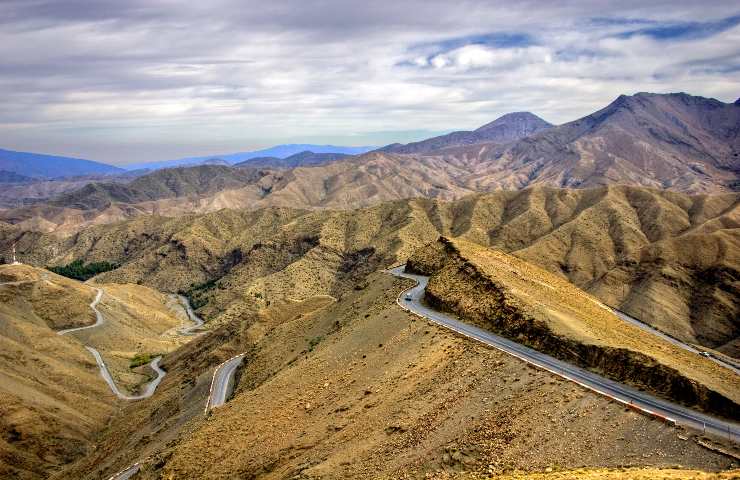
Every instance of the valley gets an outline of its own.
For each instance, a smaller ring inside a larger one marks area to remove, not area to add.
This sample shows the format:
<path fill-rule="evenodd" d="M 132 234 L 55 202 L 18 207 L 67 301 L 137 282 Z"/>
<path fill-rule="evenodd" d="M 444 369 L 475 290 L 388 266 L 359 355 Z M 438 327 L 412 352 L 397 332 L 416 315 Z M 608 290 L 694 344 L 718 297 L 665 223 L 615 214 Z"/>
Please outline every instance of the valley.
<path fill-rule="evenodd" d="M 151 396 L 157 383 L 144 384 L 152 377 L 148 365 L 131 367 L 131 358 L 138 352 L 169 352 L 184 343 L 180 337 L 166 334 L 167 330 L 183 321 L 166 296 L 146 287 L 127 285 L 89 285 L 25 265 L 0 265 L 0 316 L 2 323 L 3 354 L 0 369 L 3 410 L 2 420 L 3 444 L 0 460 L 0 474 L 5 478 L 45 478 L 58 467 L 83 454 L 93 443 L 96 435 L 117 412 L 116 396 L 125 400 L 137 399 L 141 387 L 141 398 Z M 99 367 L 105 358 L 107 378 L 102 377 Z"/>
<path fill-rule="evenodd" d="M 292 477 L 363 478 L 369 475 L 397 478 L 413 478 L 459 472 L 500 473 L 511 469 L 538 470 L 553 469 L 552 458 L 558 458 L 557 470 L 598 466 L 615 468 L 624 464 L 668 467 L 677 465 L 711 470 L 731 466 L 731 459 L 707 450 L 691 440 L 693 434 L 640 414 L 496 350 L 492 350 L 411 316 L 396 306 L 395 298 L 411 284 L 379 272 L 368 277 L 366 284 L 335 301 L 317 298 L 302 302 L 284 301 L 215 329 L 167 358 L 168 374 L 158 392 L 160 403 L 133 405 L 101 441 L 101 449 L 58 477 L 96 478 L 140 462 L 135 478 L 228 478 L 231 472 L 274 478 Z M 242 368 L 237 371 L 234 395 L 226 404 L 202 415 L 215 363 L 246 351 Z M 84 474 L 109 465 L 101 474 Z"/>
<path fill-rule="evenodd" d="M 0 8 L 0 480 L 740 480 L 740 7 L 726 0 L 612 1 L 389 0 L 351 1 L 3 0 Z"/>
<path fill-rule="evenodd" d="M 525 190 L 477 195 L 450 202 L 420 199 L 390 202 L 354 211 L 267 208 L 259 210 L 231 210 L 173 218 L 148 216 L 121 223 L 90 228 L 66 238 L 29 232 L 8 225 L 1 231 L 0 243 L 8 248 L 16 241 L 19 253 L 26 262 L 65 264 L 74 259 L 120 263 L 121 267 L 100 277 L 104 281 L 138 283 L 172 292 L 193 290 L 193 295 L 208 301 L 201 311 L 206 316 L 225 318 L 262 306 L 274 295 L 302 299 L 317 293 L 334 295 L 367 273 L 385 265 L 404 260 L 418 248 L 444 235 L 509 252 L 565 278 L 605 302 L 679 339 L 732 356 L 737 356 L 737 274 L 740 263 L 737 227 L 740 223 L 737 194 L 694 196 L 634 187 L 603 187 L 596 189 L 562 190 L 539 187 Z"/>
<path fill-rule="evenodd" d="M 101 478 L 138 464 L 135 478 L 228 477 L 227 471 L 276 478 L 299 475 L 357 479 L 376 471 L 392 477 L 473 471 L 503 473 L 509 469 L 542 470 L 557 456 L 559 469 L 618 466 L 631 457 L 635 465 L 729 469 L 733 460 L 706 449 L 696 423 L 673 427 L 523 362 L 410 316 L 395 305 L 396 296 L 410 285 L 380 270 L 405 261 L 428 274 L 446 266 L 433 242 L 451 242 L 477 262 L 508 265 L 494 268 L 496 281 L 512 290 L 528 324 L 546 323 L 559 336 L 571 338 L 565 348 L 545 335 L 518 337 L 517 342 L 553 349 L 554 356 L 670 400 L 734 420 L 738 392 L 735 372 L 620 320 L 602 302 L 626 311 L 662 313 L 651 288 L 692 305 L 697 297 L 683 295 L 698 288 L 713 299 L 733 299 L 732 287 L 699 274 L 709 268 L 737 269 L 736 249 L 720 246 L 736 240 L 737 196 L 733 194 L 699 197 L 633 187 L 607 187 L 589 190 L 533 189 L 473 196 L 450 202 L 421 199 L 390 202 L 354 211 L 277 209 L 230 210 L 172 218 L 145 216 L 120 223 L 88 228 L 69 238 L 5 229 L 6 241 L 15 241 L 22 260 L 64 265 L 76 260 L 117 264 L 91 281 L 124 308 L 102 305 L 103 314 L 122 321 L 76 332 L 81 341 L 101 348 L 117 385 L 137 385 L 137 381 L 125 373 L 133 342 L 138 352 L 167 353 L 158 364 L 167 372 L 152 397 L 120 406 L 85 457 L 69 464 L 51 478 Z M 640 318 L 693 344 L 710 343 L 684 331 L 722 332 L 721 325 L 733 326 L 733 315 L 678 316 L 674 299 L 661 318 Z M 447 273 L 434 275 L 427 294 L 445 310 L 450 300 L 483 306 L 496 295 Z M 178 297 L 157 293 L 161 305 L 180 306 L 179 319 L 165 320 L 156 302 L 135 310 L 130 301 L 147 298 L 149 290 L 182 294 L 205 320 L 203 335 L 182 335 L 187 314 Z M 732 329 L 706 347 L 735 356 Z M 615 439 L 602 443 L 591 441 L 594 425 L 610 424 Z M 585 354 L 595 348 L 624 353 L 618 362 L 587 363 L 604 355 Z M 696 244 L 718 246 L 714 256 L 690 257 Z M 491 328 L 475 310 L 462 310 L 464 321 Z M 663 218 L 661 229 L 644 231 L 648 218 Z M 541 457 L 518 454 L 549 438 L 540 448 Z M 561 438 L 582 442 L 569 454 Z M 255 441 L 268 427 L 282 435 Z M 218 381 L 213 377 L 217 365 L 237 356 L 221 370 Z M 148 322 L 124 320 L 122 309 Z M 390 451 L 401 452 L 393 463 L 384 460 Z M 709 436 L 722 443 L 722 436 L 710 426 Z M 612 255 L 591 256 L 594 247 Z M 89 297 L 80 308 L 89 315 Z"/>

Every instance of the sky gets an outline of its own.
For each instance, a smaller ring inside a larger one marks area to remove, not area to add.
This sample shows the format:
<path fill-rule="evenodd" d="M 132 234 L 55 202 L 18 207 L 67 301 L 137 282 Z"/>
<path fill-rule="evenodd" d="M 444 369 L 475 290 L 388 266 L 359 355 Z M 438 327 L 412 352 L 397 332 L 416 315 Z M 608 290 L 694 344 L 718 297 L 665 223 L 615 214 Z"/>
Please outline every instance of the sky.
<path fill-rule="evenodd" d="M 379 0 L 259 1 L 213 0 L 198 2 L 143 0 L 0 0 L 0 148 L 80 157 L 119 164 L 252 150 L 282 143 L 316 143 L 360 146 L 412 141 L 454 130 L 475 128 L 511 111 L 530 111 L 553 123 L 563 123 L 599 110 L 622 93 L 682 91 L 733 103 L 740 95 L 740 4 L 732 1 L 497 1 Z"/>

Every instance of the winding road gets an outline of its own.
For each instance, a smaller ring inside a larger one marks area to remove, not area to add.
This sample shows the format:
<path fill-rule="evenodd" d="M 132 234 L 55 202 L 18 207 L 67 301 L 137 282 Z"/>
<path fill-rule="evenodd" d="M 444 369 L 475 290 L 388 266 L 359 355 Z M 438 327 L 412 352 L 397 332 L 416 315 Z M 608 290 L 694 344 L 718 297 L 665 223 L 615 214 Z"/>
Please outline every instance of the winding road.
<path fill-rule="evenodd" d="M 94 348 L 85 344 L 85 348 L 93 355 L 100 370 L 101 376 L 109 386 L 111 390 L 119 399 L 131 401 L 134 400 L 141 400 L 152 396 L 160 382 L 161 382 L 166 372 L 160 368 L 159 363 L 162 360 L 160 356 L 153 359 L 149 365 L 156 372 L 157 377 L 145 385 L 143 394 L 132 396 L 123 394 L 116 385 L 112 377 L 108 368 L 99 352 Z M 104 317 L 97 307 L 102 298 L 103 290 L 99 288 L 95 288 L 97 292 L 95 299 L 90 303 L 90 307 L 96 315 L 96 322 L 91 325 L 66 329 L 57 331 L 57 335 L 63 335 L 91 328 L 99 327 L 105 323 Z"/>
<path fill-rule="evenodd" d="M 92 347 L 86 346 L 96 359 L 101 370 L 101 374 L 111 388 L 118 397 L 127 400 L 137 400 L 146 398 L 152 395 L 166 373 L 159 366 L 160 357 L 155 358 L 149 365 L 157 372 L 158 376 L 146 386 L 144 393 L 138 396 L 133 397 L 124 395 L 118 390 L 108 370 L 99 353 Z M 179 330 L 182 335 L 198 335 L 205 332 L 198 332 L 194 333 L 193 330 L 200 328 L 205 322 L 196 314 L 187 298 L 181 295 L 176 296 L 185 309 L 188 317 L 193 323 L 193 326 L 185 327 Z M 130 466 L 109 477 L 109 480 L 128 480 L 138 473 L 142 463 L 138 462 Z M 220 404 L 225 402 L 226 394 L 225 390 Z M 234 370 L 229 371 L 229 375 L 233 375 Z M 230 377 L 227 377 L 227 388 Z M 95 308 L 96 314 L 100 313 Z M 214 381 L 211 387 L 213 389 Z M 94 302 L 96 306 L 98 302 Z"/>
<path fill-rule="evenodd" d="M 94 288 L 97 292 L 96 296 L 93 301 L 89 305 L 91 309 L 92 309 L 96 316 L 96 322 L 91 325 L 66 329 L 61 330 L 57 331 L 57 335 L 63 335 L 74 332 L 97 327 L 101 326 L 104 322 L 104 318 L 101 312 L 96 308 L 102 298 L 103 290 L 99 288 Z"/>
<path fill-rule="evenodd" d="M 701 356 L 705 356 L 719 365 L 732 371 L 736 374 L 740 375 L 740 370 L 734 365 L 710 354 L 704 355 L 702 351 L 691 345 L 683 342 L 674 337 L 662 332 L 639 320 L 619 310 L 612 308 L 613 313 L 624 321 L 634 325 L 641 329 L 675 345 L 683 349 Z"/>
<path fill-rule="evenodd" d="M 152 396 L 160 382 L 161 382 L 166 373 L 159 365 L 161 357 L 159 356 L 153 359 L 149 365 L 156 372 L 157 377 L 145 385 L 143 393 L 139 395 L 131 396 L 123 394 L 116 385 L 107 367 L 100 354 L 95 348 L 86 345 L 85 347 L 94 357 L 100 369 L 101 375 L 112 391 L 119 399 L 132 401 L 133 400 L 141 400 Z"/>
<path fill-rule="evenodd" d="M 459 321 L 451 316 L 428 307 L 421 302 L 429 277 L 404 272 L 405 264 L 388 271 L 393 275 L 414 280 L 417 285 L 401 293 L 396 302 L 404 309 L 429 320 L 443 327 L 502 351 L 607 397 L 624 404 L 629 407 L 671 423 L 710 433 L 736 442 L 740 441 L 740 425 L 732 421 L 716 418 L 664 400 L 572 365 L 477 327 Z"/>
<path fill-rule="evenodd" d="M 188 317 L 193 324 L 193 325 L 188 327 L 184 327 L 179 331 L 183 335 L 197 335 L 204 332 L 194 332 L 194 330 L 199 329 L 205 323 L 194 311 L 188 299 L 182 295 L 177 295 L 177 297 L 185 309 Z"/>

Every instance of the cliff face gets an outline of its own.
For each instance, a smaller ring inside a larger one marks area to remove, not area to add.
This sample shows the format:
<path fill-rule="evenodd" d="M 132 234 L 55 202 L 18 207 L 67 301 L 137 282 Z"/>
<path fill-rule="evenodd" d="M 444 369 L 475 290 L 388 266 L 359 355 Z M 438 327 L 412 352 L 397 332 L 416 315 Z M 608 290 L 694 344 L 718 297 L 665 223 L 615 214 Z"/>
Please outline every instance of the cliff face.
<path fill-rule="evenodd" d="M 509 255 L 485 249 L 466 242 L 441 237 L 438 241 L 420 249 L 407 262 L 407 271 L 431 276 L 424 299 L 435 308 L 452 312 L 473 323 L 558 358 L 601 373 L 613 379 L 649 390 L 656 394 L 693 407 L 734 419 L 740 418 L 733 378 L 712 362 L 683 351 L 621 321 L 595 299 L 562 279 Z"/>

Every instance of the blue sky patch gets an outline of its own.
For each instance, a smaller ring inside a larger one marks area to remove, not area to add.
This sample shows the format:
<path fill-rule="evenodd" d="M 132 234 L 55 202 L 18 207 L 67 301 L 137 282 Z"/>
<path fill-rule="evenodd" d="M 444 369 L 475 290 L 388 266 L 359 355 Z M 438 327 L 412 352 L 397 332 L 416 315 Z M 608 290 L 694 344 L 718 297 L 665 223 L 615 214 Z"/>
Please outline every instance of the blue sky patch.
<path fill-rule="evenodd" d="M 616 37 L 621 38 L 630 38 L 634 36 L 647 36 L 657 40 L 696 39 L 707 38 L 715 35 L 732 28 L 740 24 L 740 15 L 737 15 L 714 21 L 702 22 L 686 22 L 657 24 L 656 25 L 624 32 L 617 34 Z"/>
<path fill-rule="evenodd" d="M 433 50 L 435 55 L 453 50 L 469 45 L 481 45 L 499 48 L 511 48 L 531 46 L 537 43 L 530 34 L 521 32 L 500 32 L 466 36 L 452 38 L 435 42 L 420 43 L 412 46 L 411 50 Z"/>

